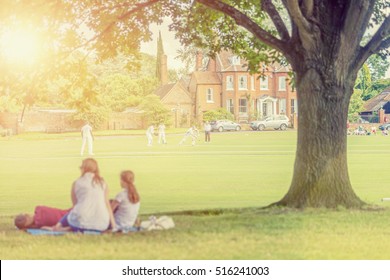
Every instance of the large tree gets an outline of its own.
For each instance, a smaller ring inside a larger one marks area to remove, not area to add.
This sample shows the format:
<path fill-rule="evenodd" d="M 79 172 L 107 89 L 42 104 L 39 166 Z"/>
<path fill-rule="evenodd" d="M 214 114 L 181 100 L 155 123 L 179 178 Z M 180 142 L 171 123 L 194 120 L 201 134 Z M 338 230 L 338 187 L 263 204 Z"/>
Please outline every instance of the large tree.
<path fill-rule="evenodd" d="M 178 20 L 174 26 L 179 29 L 184 42 L 196 41 L 201 45 L 209 45 L 217 51 L 222 48 L 230 48 L 250 61 L 249 66 L 256 66 L 265 52 L 273 55 L 264 44 L 280 53 L 287 59 L 295 74 L 298 97 L 298 141 L 292 182 L 286 195 L 275 204 L 293 207 L 361 207 L 364 203 L 353 191 L 348 174 L 346 126 L 349 104 L 358 71 L 371 54 L 388 51 L 390 44 L 390 20 L 388 13 L 390 5 L 389 1 L 357 0 L 291 0 L 273 1 L 269 0 L 255 1 L 219 1 L 197 0 L 198 5 L 190 4 L 184 26 Z M 373 23 L 379 24 L 379 28 L 366 44 L 361 44 L 364 33 Z M 274 24 L 274 29 L 263 23 L 268 19 Z M 287 18 L 283 17 L 282 10 L 287 11 Z M 208 9 L 219 12 L 213 14 Z M 274 58 L 279 59 L 275 53 Z"/>
<path fill-rule="evenodd" d="M 13 9 L 26 16 L 49 18 L 52 14 L 56 24 L 60 22 L 68 23 L 55 31 L 71 39 L 72 45 L 77 41 L 82 48 L 94 50 L 95 54 L 104 58 L 119 51 L 125 53 L 137 50 L 139 40 L 150 38 L 150 32 L 147 27 L 152 22 L 160 22 L 166 16 L 170 16 L 173 21 L 171 29 L 175 30 L 183 43 L 189 45 L 207 46 L 211 55 L 224 48 L 231 49 L 237 54 L 245 58 L 251 71 L 259 70 L 260 63 L 287 60 L 295 74 L 295 83 L 298 94 L 299 123 L 296 156 L 292 181 L 288 193 L 275 204 L 293 207 L 361 207 L 364 203 L 353 191 L 348 174 L 346 126 L 349 104 L 358 71 L 372 54 L 379 53 L 386 56 L 390 43 L 390 19 L 388 14 L 390 3 L 385 0 L 217 0 L 184 0 L 178 1 L 168 0 L 122 1 L 116 0 L 94 1 L 52 1 L 52 5 L 45 5 L 45 0 L 14 1 L 25 9 Z M 361 42 L 367 28 L 376 27 L 376 33 L 365 43 Z M 74 25 L 81 26 L 90 31 L 90 37 L 84 35 Z M 0 15 L 6 17 L 6 5 L 1 4 Z M 37 8 L 37 13 L 29 13 L 25 6 Z"/>

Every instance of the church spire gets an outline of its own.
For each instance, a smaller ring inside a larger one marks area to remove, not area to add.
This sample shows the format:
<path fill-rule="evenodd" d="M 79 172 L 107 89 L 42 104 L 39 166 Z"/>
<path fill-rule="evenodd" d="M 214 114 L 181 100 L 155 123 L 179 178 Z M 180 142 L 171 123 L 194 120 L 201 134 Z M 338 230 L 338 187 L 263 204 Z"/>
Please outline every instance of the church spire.
<path fill-rule="evenodd" d="M 163 43 L 161 33 L 161 31 L 159 31 L 159 36 L 157 42 L 157 59 L 156 72 L 156 76 L 159 80 L 161 85 L 167 84 L 168 80 L 167 60 L 167 56 L 164 53 Z"/>

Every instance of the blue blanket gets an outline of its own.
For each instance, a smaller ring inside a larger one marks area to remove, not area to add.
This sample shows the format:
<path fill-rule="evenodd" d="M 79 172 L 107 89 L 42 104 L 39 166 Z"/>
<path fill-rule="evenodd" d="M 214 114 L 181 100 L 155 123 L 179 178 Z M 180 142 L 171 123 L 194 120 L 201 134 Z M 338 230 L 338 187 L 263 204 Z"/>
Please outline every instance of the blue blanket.
<path fill-rule="evenodd" d="M 38 229 L 27 229 L 26 231 L 31 234 L 34 235 L 62 235 L 69 234 L 73 234 L 76 232 L 66 231 L 53 231 Z M 83 234 L 92 235 L 100 235 L 101 233 L 102 232 L 92 231 L 84 231 Z"/>

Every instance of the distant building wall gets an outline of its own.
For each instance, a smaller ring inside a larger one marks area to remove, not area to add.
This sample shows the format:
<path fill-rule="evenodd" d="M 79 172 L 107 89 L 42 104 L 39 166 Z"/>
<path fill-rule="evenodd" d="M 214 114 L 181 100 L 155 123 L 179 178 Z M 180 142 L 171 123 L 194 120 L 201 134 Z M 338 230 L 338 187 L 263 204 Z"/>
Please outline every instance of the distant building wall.
<path fill-rule="evenodd" d="M 75 121 L 72 117 L 74 112 L 68 112 L 52 110 L 48 110 L 46 111 L 36 111 L 26 112 L 23 117 L 23 122 L 20 121 L 21 115 L 20 113 L 0 113 L 0 126 L 5 129 L 10 129 L 13 134 L 18 134 L 24 132 L 41 132 L 54 133 L 79 131 L 83 124 L 83 121 Z M 125 112 L 123 113 L 112 113 L 107 122 L 100 127 L 94 129 L 106 129 L 110 130 L 127 129 L 139 129 L 144 128 L 144 121 L 141 113 Z"/>
<path fill-rule="evenodd" d="M 109 119 L 106 124 L 105 129 L 110 130 L 132 129 L 140 129 L 145 128 L 146 125 L 144 119 L 140 113 L 124 112 L 122 113 L 111 113 Z"/>
<path fill-rule="evenodd" d="M 23 132 L 69 132 L 78 130 L 81 127 L 82 123 L 81 121 L 74 121 L 70 116 L 74 113 L 64 112 L 40 111 L 33 111 L 31 112 L 26 112 L 23 117 L 23 121 L 21 123 L 21 113 L 0 113 L 0 125 L 4 128 L 11 129 L 13 134 L 17 134 Z"/>

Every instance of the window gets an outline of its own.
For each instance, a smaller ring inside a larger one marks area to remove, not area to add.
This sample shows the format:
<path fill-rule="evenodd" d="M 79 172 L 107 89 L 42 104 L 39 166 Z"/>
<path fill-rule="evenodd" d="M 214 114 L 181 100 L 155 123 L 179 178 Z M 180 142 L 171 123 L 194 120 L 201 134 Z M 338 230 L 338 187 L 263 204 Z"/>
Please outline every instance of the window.
<path fill-rule="evenodd" d="M 213 89 L 212 88 L 208 88 L 207 91 L 207 95 L 206 97 L 207 103 L 214 103 L 213 93 Z"/>
<path fill-rule="evenodd" d="M 254 76 L 251 76 L 251 90 L 255 90 L 255 80 Z"/>
<path fill-rule="evenodd" d="M 298 112 L 297 107 L 297 100 L 293 99 L 291 99 L 291 114 L 297 113 Z"/>
<path fill-rule="evenodd" d="M 240 65 L 240 57 L 236 56 L 233 56 L 229 58 L 229 60 L 232 66 L 233 65 Z"/>
<path fill-rule="evenodd" d="M 279 114 L 286 114 L 286 99 L 280 99 L 279 102 Z"/>
<path fill-rule="evenodd" d="M 239 89 L 245 89 L 249 88 L 247 86 L 247 76 L 240 76 L 239 79 Z"/>
<path fill-rule="evenodd" d="M 227 111 L 228 111 L 233 114 L 234 114 L 234 108 L 233 99 L 227 99 L 226 104 L 227 102 Z"/>
<path fill-rule="evenodd" d="M 239 99 L 239 113 L 247 113 L 247 99 Z"/>
<path fill-rule="evenodd" d="M 234 88 L 233 76 L 227 76 L 226 79 L 226 90 L 233 90 Z"/>
<path fill-rule="evenodd" d="M 285 91 L 286 89 L 286 77 L 282 76 L 283 77 L 279 77 L 279 91 Z"/>
<path fill-rule="evenodd" d="M 260 90 L 268 90 L 268 76 L 264 76 L 260 78 Z"/>

